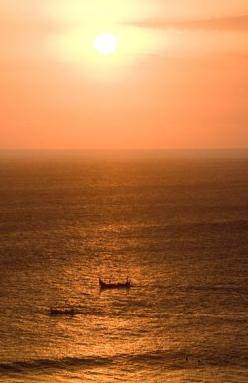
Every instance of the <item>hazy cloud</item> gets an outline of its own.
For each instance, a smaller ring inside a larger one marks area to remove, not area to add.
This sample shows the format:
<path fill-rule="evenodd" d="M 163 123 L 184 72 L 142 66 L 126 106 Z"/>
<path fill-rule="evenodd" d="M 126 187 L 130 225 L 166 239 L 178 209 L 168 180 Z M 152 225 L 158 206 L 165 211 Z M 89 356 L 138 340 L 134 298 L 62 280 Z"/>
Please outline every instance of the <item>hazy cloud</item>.
<path fill-rule="evenodd" d="M 248 31 L 248 15 L 241 16 L 233 17 L 217 18 L 196 20 L 179 20 L 181 21 L 175 20 L 175 21 L 163 19 L 149 19 L 135 22 L 135 25 L 139 27 L 148 28 L 152 28 L 165 29 L 169 28 L 184 29 L 219 30 L 244 31 Z"/>

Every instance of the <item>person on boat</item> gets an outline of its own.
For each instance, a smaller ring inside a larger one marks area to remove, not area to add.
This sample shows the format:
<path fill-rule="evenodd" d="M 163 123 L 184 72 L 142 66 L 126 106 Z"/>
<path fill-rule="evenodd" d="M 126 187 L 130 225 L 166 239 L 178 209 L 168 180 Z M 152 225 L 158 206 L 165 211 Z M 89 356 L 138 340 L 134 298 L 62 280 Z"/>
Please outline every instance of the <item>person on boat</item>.
<path fill-rule="evenodd" d="M 131 284 L 131 280 L 130 282 L 129 276 L 127 276 L 126 283 L 126 285 L 130 286 Z"/>

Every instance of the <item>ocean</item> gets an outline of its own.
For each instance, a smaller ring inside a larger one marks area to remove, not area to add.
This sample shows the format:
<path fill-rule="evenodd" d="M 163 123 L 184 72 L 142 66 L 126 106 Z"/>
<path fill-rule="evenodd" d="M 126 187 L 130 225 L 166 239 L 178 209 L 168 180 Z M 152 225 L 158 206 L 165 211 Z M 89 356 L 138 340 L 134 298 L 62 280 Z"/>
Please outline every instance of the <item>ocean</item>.
<path fill-rule="evenodd" d="M 184 152 L 0 152 L 0 382 L 17 383 L 78 382 L 165 382 L 169 383 L 196 382 L 233 383 L 248 382 L 248 153 L 227 151 Z M 131 289 L 99 290 L 98 277 L 108 282 L 124 282 L 128 276 L 132 282 Z M 50 308 L 61 310 L 73 309 L 75 315 L 50 315 Z"/>

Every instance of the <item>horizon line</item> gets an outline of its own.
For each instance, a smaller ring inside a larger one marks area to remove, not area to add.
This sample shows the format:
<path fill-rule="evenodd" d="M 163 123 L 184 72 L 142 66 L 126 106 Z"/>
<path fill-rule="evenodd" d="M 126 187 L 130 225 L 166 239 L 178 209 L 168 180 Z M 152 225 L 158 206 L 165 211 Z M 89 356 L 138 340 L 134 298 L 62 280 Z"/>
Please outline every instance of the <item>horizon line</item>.
<path fill-rule="evenodd" d="M 248 146 L 246 147 L 219 147 L 213 148 L 209 147 L 203 148 L 151 148 L 97 148 L 0 148 L 0 152 L 7 151 L 57 151 L 61 152 L 62 151 L 93 152 L 97 152 L 101 151 L 105 152 L 109 151 L 120 152 L 134 151 L 138 152 L 145 151 L 149 152 L 154 151 L 210 151 L 248 151 Z"/>

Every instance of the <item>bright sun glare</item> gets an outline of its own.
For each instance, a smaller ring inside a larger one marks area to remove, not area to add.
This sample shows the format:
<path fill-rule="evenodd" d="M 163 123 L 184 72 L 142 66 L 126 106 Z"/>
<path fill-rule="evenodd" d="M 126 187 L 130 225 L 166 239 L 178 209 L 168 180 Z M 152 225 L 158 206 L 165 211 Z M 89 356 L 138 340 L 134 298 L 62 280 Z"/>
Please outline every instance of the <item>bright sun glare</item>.
<path fill-rule="evenodd" d="M 105 55 L 109 55 L 114 53 L 117 49 L 118 42 L 116 37 L 113 35 L 109 33 L 105 33 L 107 34 L 101 34 L 97 36 L 96 37 L 94 43 L 95 48 L 100 54 Z"/>

